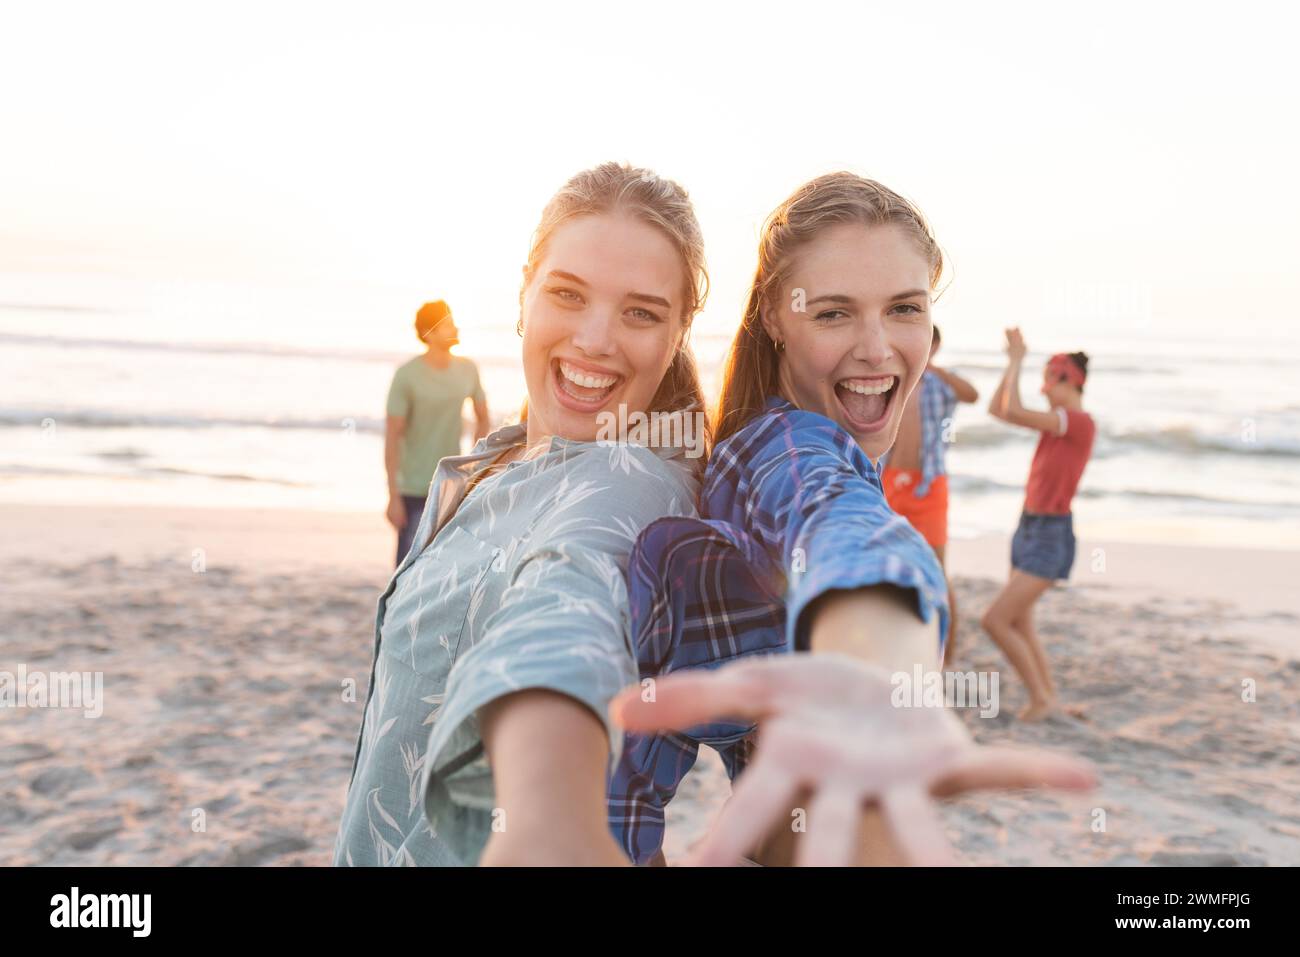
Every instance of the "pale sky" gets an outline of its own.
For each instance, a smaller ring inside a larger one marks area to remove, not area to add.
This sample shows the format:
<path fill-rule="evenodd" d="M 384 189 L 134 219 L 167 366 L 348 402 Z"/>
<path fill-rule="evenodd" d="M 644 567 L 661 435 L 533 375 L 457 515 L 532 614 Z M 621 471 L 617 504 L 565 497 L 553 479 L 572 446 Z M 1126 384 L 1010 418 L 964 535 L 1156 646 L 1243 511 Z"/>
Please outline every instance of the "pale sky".
<path fill-rule="evenodd" d="M 1216 338 L 1276 336 L 1293 342 L 1300 288 L 1296 57 L 1276 4 L 1233 3 L 1210 10 L 1165 4 L 1031 4 L 695 3 L 391 4 L 143 4 L 7 4 L 0 20 L 0 274 L 96 274 L 354 286 L 452 301 L 469 346 L 477 324 L 514 322 L 519 268 L 543 203 L 573 171 L 607 159 L 628 160 L 678 180 L 692 193 L 705 231 L 715 290 L 702 326 L 718 334 L 735 329 L 763 217 L 803 179 L 842 167 L 876 178 L 918 202 L 956 269 L 941 308 L 950 342 L 981 342 L 1006 323 L 1027 325 L 1048 348 L 1086 331 Z M 1094 317 L 1087 301 L 1118 301 Z M 404 338 L 409 315 L 394 320 Z"/>

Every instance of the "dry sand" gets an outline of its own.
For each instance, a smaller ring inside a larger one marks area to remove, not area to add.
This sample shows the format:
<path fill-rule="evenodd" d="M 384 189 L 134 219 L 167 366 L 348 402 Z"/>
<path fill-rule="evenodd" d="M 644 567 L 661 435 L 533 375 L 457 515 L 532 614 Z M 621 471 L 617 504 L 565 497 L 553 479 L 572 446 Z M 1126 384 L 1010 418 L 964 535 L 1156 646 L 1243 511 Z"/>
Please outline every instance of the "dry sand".
<path fill-rule="evenodd" d="M 0 506 L 0 670 L 103 672 L 104 713 L 95 720 L 65 709 L 0 709 L 0 864 L 327 864 L 341 810 L 368 678 L 375 600 L 388 575 L 392 537 L 377 515 L 204 509 Z M 1002 674 L 1001 712 L 995 719 L 962 712 L 978 741 L 1049 746 L 1082 754 L 1097 764 L 1102 784 L 1091 796 L 1025 794 L 971 795 L 943 805 L 949 834 L 967 861 L 979 864 L 1300 864 L 1300 627 L 1300 595 L 1291 582 L 1300 566 L 1296 552 L 1082 543 L 1073 584 L 1045 595 L 1038 618 L 1064 697 L 1084 715 L 1031 725 L 1014 720 L 1025 694 L 1012 674 Z M 996 670 L 1005 665 L 976 622 L 1005 574 L 1006 541 L 990 537 L 951 545 L 962 626 L 958 670 Z M 707 749 L 670 810 L 667 854 L 677 858 L 706 826 L 729 790 L 719 762 Z M 1242 701 L 1244 679 L 1255 683 L 1256 701 Z"/>

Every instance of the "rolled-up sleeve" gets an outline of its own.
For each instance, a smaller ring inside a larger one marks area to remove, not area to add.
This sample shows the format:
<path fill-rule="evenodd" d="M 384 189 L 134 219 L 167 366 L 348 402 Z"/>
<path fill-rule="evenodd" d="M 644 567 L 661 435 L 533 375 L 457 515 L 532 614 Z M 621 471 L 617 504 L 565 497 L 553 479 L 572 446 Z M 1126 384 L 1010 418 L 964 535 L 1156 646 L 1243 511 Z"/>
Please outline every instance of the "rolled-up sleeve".
<path fill-rule="evenodd" d="M 605 729 L 612 758 L 618 759 L 623 732 L 609 723 L 607 709 L 612 696 L 639 677 L 630 637 L 625 573 L 629 554 L 640 530 L 659 517 L 694 513 L 694 488 L 687 471 L 640 447 L 592 448 L 564 470 L 550 506 L 522 541 L 509 569 L 510 583 L 482 627 L 480 639 L 454 665 L 425 758 L 423 789 L 426 816 L 459 853 L 468 857 L 466 848 L 456 847 L 459 815 L 494 808 L 494 788 L 480 734 L 478 711 L 493 700 L 524 690 L 550 690 L 586 705 Z"/>
<path fill-rule="evenodd" d="M 815 599 L 828 592 L 889 584 L 914 593 L 917 613 L 924 622 L 938 618 L 940 651 L 947 639 L 949 614 L 945 576 L 936 556 L 920 534 L 888 506 L 874 468 L 849 435 L 825 417 L 800 411 L 778 412 L 759 434 L 747 455 L 737 457 L 730 488 L 707 490 L 714 501 L 731 496 L 725 504 L 760 540 L 771 556 L 786 572 L 787 641 L 792 649 L 805 650 L 808 646 L 809 622 L 804 612 Z"/>

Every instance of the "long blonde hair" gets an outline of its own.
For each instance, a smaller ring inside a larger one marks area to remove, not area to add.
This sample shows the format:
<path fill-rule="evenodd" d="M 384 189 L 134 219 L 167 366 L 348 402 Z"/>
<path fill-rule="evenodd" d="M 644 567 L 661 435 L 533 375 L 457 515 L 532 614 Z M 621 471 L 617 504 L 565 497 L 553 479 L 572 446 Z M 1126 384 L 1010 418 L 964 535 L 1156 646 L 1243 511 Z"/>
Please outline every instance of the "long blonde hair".
<path fill-rule="evenodd" d="M 741 325 L 728 353 L 713 424 L 714 440 L 719 443 L 742 428 L 763 409 L 768 396 L 777 394 L 779 358 L 773 341 L 762 325 L 762 308 L 773 304 L 791 268 L 794 253 L 831 226 L 853 222 L 868 226 L 898 224 L 913 236 L 930 266 L 930 290 L 936 289 L 944 267 L 942 252 L 921 212 L 905 198 L 877 182 L 844 171 L 818 177 L 797 188 L 765 221 L 759 243 L 758 262 Z"/>
<path fill-rule="evenodd" d="M 686 190 L 672 180 L 661 178 L 650 170 L 610 161 L 575 174 L 548 202 L 532 238 L 520 293 L 521 307 L 525 292 L 544 256 L 550 238 L 561 225 L 580 216 L 624 212 L 657 229 L 669 239 L 681 257 L 684 273 L 682 321 L 683 339 L 649 406 L 648 412 L 671 412 L 692 409 L 705 410 L 705 401 L 696 363 L 687 339 L 693 319 L 703 307 L 709 288 L 702 232 Z"/>

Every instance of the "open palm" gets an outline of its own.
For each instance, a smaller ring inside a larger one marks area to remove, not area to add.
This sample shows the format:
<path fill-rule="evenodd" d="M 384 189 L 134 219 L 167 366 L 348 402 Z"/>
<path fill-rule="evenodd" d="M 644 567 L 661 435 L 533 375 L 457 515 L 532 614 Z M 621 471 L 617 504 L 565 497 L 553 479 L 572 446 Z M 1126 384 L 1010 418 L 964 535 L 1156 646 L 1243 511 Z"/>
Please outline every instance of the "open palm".
<path fill-rule="evenodd" d="M 728 719 L 757 721 L 760 744 L 713 828 L 686 861 L 698 865 L 735 864 L 776 825 L 787 820 L 800 794 L 811 792 L 797 865 L 851 865 L 857 852 L 859 826 L 864 808 L 878 804 L 907 863 L 932 866 L 956 862 L 931 799 L 977 789 L 1047 787 L 1087 790 L 1095 781 L 1087 763 L 1047 752 L 975 745 L 959 719 L 945 707 L 894 707 L 890 672 L 852 658 L 833 654 L 796 654 L 739 662 L 706 672 L 678 673 L 655 679 L 653 701 L 638 687 L 625 689 L 610 705 L 614 719 L 632 732 L 683 730 L 699 724 Z"/>

